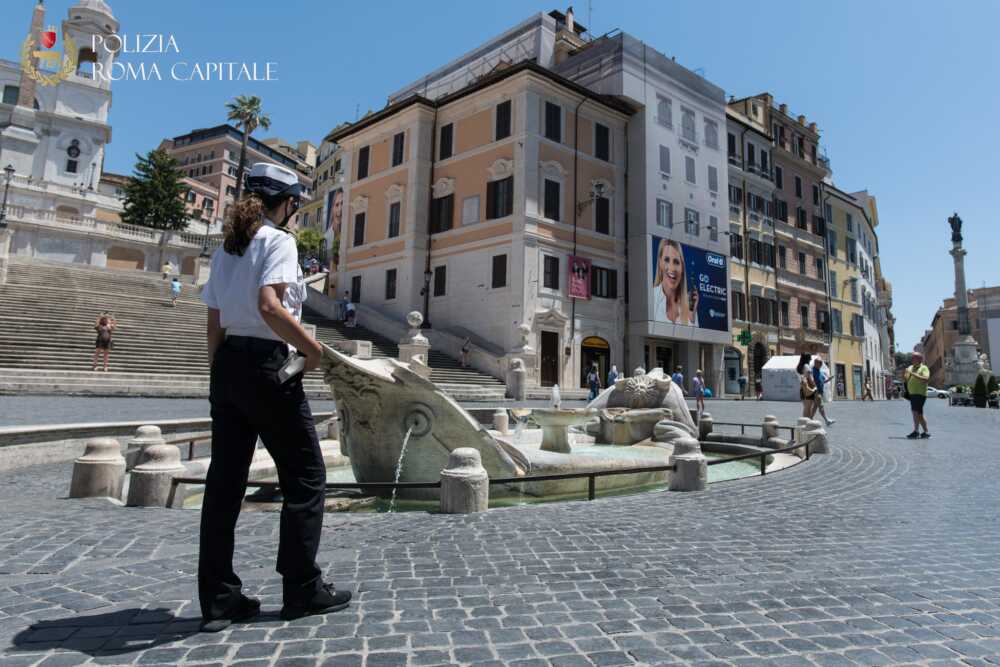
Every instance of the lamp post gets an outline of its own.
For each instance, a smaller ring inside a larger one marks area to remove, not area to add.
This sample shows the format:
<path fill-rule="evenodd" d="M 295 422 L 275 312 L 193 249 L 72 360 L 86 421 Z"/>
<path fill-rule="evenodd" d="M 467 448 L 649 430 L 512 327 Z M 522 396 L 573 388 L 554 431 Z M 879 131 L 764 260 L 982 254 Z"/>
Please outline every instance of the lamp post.
<path fill-rule="evenodd" d="M 12 164 L 9 164 L 4 168 L 5 182 L 4 194 L 3 198 L 2 207 L 0 207 L 0 229 L 5 229 L 8 225 L 6 218 L 6 213 L 9 189 L 10 183 L 15 173 L 15 169 Z"/>
<path fill-rule="evenodd" d="M 424 273 L 424 286 L 422 291 L 424 308 L 423 306 L 423 320 L 421 328 L 431 328 L 429 317 L 429 309 L 430 289 L 432 274 L 431 268 L 427 268 Z"/>
<path fill-rule="evenodd" d="M 208 249 L 209 235 L 211 227 L 211 219 L 210 217 L 205 220 L 206 227 L 203 239 L 203 244 L 200 256 L 204 258 L 210 256 Z"/>

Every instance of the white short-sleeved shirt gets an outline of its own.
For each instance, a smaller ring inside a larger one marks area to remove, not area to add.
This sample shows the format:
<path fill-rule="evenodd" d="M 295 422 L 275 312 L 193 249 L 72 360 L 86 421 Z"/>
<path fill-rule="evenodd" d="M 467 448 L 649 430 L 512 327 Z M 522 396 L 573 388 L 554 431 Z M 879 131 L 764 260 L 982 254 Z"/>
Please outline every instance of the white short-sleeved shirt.
<path fill-rule="evenodd" d="M 260 288 L 267 285 L 283 284 L 287 286 L 282 300 L 284 308 L 297 320 L 301 320 L 301 308 L 306 299 L 306 289 L 298 259 L 297 245 L 294 236 L 278 229 L 270 220 L 265 220 L 242 256 L 228 254 L 221 245 L 213 254 L 209 280 L 202 291 L 202 301 L 209 307 L 220 311 L 221 326 L 230 335 L 247 336 L 275 340 L 282 340 L 264 321 L 258 310 Z"/>

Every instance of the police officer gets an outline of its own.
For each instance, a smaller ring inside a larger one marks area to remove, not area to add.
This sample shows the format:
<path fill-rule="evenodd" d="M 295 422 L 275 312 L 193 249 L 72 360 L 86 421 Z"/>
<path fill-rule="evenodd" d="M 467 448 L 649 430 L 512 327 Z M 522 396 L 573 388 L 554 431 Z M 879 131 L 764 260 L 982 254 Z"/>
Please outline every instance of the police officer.
<path fill-rule="evenodd" d="M 294 236 L 285 229 L 298 207 L 302 189 L 294 172 L 278 165 L 257 162 L 246 179 L 247 196 L 234 204 L 222 246 L 212 255 L 210 281 L 205 285 L 202 298 L 208 307 L 207 344 L 211 375 L 212 454 L 202 507 L 198 582 L 203 631 L 220 631 L 235 621 L 250 619 L 259 613 L 260 602 L 241 593 L 242 582 L 233 570 L 234 532 L 258 435 L 275 462 L 283 499 L 277 567 L 283 578 L 282 620 L 345 609 L 352 595 L 325 583 L 316 560 L 324 514 L 325 469 L 311 411 L 302 386 L 301 373 L 285 381 L 290 354 L 304 355 L 304 372 L 318 367 L 322 349 L 298 322 L 306 294 Z"/>

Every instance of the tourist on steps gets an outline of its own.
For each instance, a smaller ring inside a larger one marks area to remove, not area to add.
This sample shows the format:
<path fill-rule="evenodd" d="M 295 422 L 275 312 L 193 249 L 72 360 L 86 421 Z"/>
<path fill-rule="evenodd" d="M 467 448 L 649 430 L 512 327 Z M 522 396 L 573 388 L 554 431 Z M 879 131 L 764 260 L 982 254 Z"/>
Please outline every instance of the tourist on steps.
<path fill-rule="evenodd" d="M 241 581 L 233 569 L 234 535 L 258 435 L 274 461 L 282 493 L 277 570 L 283 577 L 283 621 L 347 608 L 351 594 L 325 582 L 316 560 L 323 525 L 326 473 L 311 410 L 302 386 L 302 374 L 318 367 L 323 349 L 299 323 L 306 290 L 294 236 L 284 229 L 296 214 L 302 192 L 296 173 L 278 165 L 257 162 L 246 179 L 247 194 L 233 205 L 222 243 L 212 257 L 210 278 L 201 295 L 208 308 L 207 331 L 212 426 L 211 457 L 202 504 L 198 582 L 203 631 L 215 632 L 259 614 L 260 602 L 243 594 Z M 300 369 L 289 364 L 303 362 Z"/>
<path fill-rule="evenodd" d="M 113 345 L 112 336 L 117 323 L 114 316 L 105 311 L 101 316 L 97 318 L 94 328 L 96 332 L 95 350 L 92 360 L 92 370 L 97 372 L 99 355 L 103 355 L 103 371 L 108 372 L 109 354 Z"/>
<path fill-rule="evenodd" d="M 182 285 L 179 279 L 176 276 L 172 278 L 170 285 L 171 295 L 171 303 L 172 307 L 176 307 L 176 302 L 181 295 Z"/>

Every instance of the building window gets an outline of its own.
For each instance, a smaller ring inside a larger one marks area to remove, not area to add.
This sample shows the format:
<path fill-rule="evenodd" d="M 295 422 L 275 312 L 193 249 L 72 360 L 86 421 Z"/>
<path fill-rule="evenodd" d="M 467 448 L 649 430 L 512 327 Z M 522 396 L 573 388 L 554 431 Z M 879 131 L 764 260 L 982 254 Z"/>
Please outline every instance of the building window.
<path fill-rule="evenodd" d="M 700 216 L 698 212 L 689 208 L 685 208 L 685 232 L 690 235 L 698 236 L 700 232 Z"/>
<path fill-rule="evenodd" d="M 746 160 L 748 168 L 756 168 L 756 149 L 754 145 L 750 143 L 747 143 L 746 148 L 746 154 L 747 158 Z"/>
<path fill-rule="evenodd" d="M 401 202 L 394 202 L 390 205 L 389 212 L 388 238 L 394 238 L 399 236 L 400 232 L 400 222 Z"/>
<path fill-rule="evenodd" d="M 66 171 L 69 173 L 77 173 L 78 169 L 78 161 L 76 160 L 68 159 L 66 165 Z"/>
<path fill-rule="evenodd" d="M 687 109 L 682 107 L 682 137 L 692 142 L 697 142 L 695 127 L 695 114 L 693 110 Z"/>
<path fill-rule="evenodd" d="M 780 301 L 781 325 L 786 327 L 790 325 L 790 315 L 789 311 L 790 309 L 788 301 Z"/>
<path fill-rule="evenodd" d="M 462 218 L 462 225 L 468 225 L 478 223 L 479 219 L 480 195 L 473 195 L 463 199 Z"/>
<path fill-rule="evenodd" d="M 366 213 L 360 212 L 355 215 L 354 222 L 354 248 L 364 244 L 365 233 Z"/>
<path fill-rule="evenodd" d="M 608 127 L 599 123 L 595 123 L 595 157 L 605 161 L 610 161 L 610 131 Z"/>
<path fill-rule="evenodd" d="M 407 136 L 402 132 L 400 132 L 392 137 L 392 166 L 397 167 L 403 163 L 403 142 Z"/>
<path fill-rule="evenodd" d="M 351 295 L 350 299 L 352 303 L 361 303 L 361 276 L 353 276 L 351 280 Z"/>
<path fill-rule="evenodd" d="M 732 314 L 734 319 L 742 321 L 746 321 L 746 307 L 745 294 L 741 291 L 735 290 L 731 290 L 732 296 Z"/>
<path fill-rule="evenodd" d="M 595 223 L 595 231 L 602 234 L 610 235 L 610 201 L 608 198 L 599 196 L 594 199 Z"/>
<path fill-rule="evenodd" d="M 766 176 L 770 174 L 769 165 L 769 153 L 765 150 L 761 149 L 760 154 L 760 169 L 762 173 Z"/>
<path fill-rule="evenodd" d="M 851 214 L 847 212 L 846 217 L 846 226 L 847 232 L 853 233 L 853 218 Z"/>
<path fill-rule="evenodd" d="M 843 334 L 842 321 L 842 311 L 835 309 L 832 312 L 832 318 L 833 332 L 836 334 Z"/>
<path fill-rule="evenodd" d="M 797 214 L 797 227 L 804 230 L 808 228 L 807 218 L 807 214 L 805 208 L 798 207 L 796 212 Z"/>
<path fill-rule="evenodd" d="M 829 273 L 829 290 L 830 296 L 834 298 L 838 298 L 837 272 L 831 271 Z"/>
<path fill-rule="evenodd" d="M 499 141 L 511 135 L 511 100 L 500 103 L 496 106 L 495 129 L 495 140 Z"/>
<path fill-rule="evenodd" d="M 787 269 L 787 254 L 785 246 L 778 246 L 778 257 L 779 267 L 782 269 Z"/>
<path fill-rule="evenodd" d="M 617 299 L 617 271 L 615 270 L 592 266 L 591 271 L 591 292 L 592 296 L 602 298 Z"/>
<path fill-rule="evenodd" d="M 744 256 L 743 237 L 741 234 L 735 232 L 730 234 L 730 253 L 733 258 L 742 260 Z"/>
<path fill-rule="evenodd" d="M 671 174 L 670 153 L 669 147 L 661 145 L 659 147 L 659 171 L 664 174 Z"/>
<path fill-rule="evenodd" d="M 548 179 L 544 179 L 544 217 L 551 220 L 560 221 L 560 214 L 561 188 L 559 182 Z"/>
<path fill-rule="evenodd" d="M 511 215 L 513 211 L 513 175 L 504 179 L 489 182 L 487 185 L 487 204 L 486 219 L 496 219 L 505 217 Z"/>
<path fill-rule="evenodd" d="M 673 221 L 672 206 L 671 202 L 657 198 L 656 221 L 657 225 L 662 227 L 671 228 L 673 227 Z"/>
<path fill-rule="evenodd" d="M 365 146 L 359 149 L 357 171 L 357 180 L 365 179 L 368 175 L 370 146 Z"/>
<path fill-rule="evenodd" d="M 671 100 L 663 96 L 657 95 L 657 123 L 664 127 L 672 128 L 672 104 Z"/>
<path fill-rule="evenodd" d="M 800 305 L 800 327 L 804 329 L 809 329 L 809 308 L 808 304 L 804 305 Z"/>
<path fill-rule="evenodd" d="M 696 184 L 695 162 L 694 158 L 689 156 L 685 156 L 685 163 L 686 179 L 690 184 Z"/>
<path fill-rule="evenodd" d="M 774 170 L 776 187 L 779 189 L 783 189 L 783 171 L 781 167 L 775 164 Z"/>
<path fill-rule="evenodd" d="M 804 252 L 799 252 L 798 257 L 799 273 L 803 275 L 807 275 L 806 262 L 806 256 Z"/>
<path fill-rule="evenodd" d="M 187 193 L 186 197 L 186 201 L 190 203 L 194 203 L 196 200 L 196 194 L 193 190 L 189 190 Z"/>
<path fill-rule="evenodd" d="M 802 182 L 801 177 L 795 175 L 795 193 L 797 198 L 802 198 Z"/>
<path fill-rule="evenodd" d="M 385 300 L 392 300 L 396 298 L 397 270 L 395 269 L 386 270 L 385 279 Z"/>
<path fill-rule="evenodd" d="M 852 303 L 859 303 L 858 290 L 858 283 L 856 278 L 850 280 L 850 294 Z"/>
<path fill-rule="evenodd" d="M 828 250 L 832 258 L 836 259 L 837 253 L 837 235 L 835 229 L 828 228 L 827 232 Z"/>
<path fill-rule="evenodd" d="M 20 87 L 12 85 L 4 85 L 2 103 L 10 105 L 16 105 L 19 97 Z"/>
<path fill-rule="evenodd" d="M 812 196 L 814 205 L 818 206 L 820 202 L 819 199 L 819 188 L 817 184 L 813 184 L 812 189 Z"/>
<path fill-rule="evenodd" d="M 718 149 L 718 124 L 714 121 L 705 118 L 704 125 L 705 144 L 709 147 L 714 149 Z"/>
<path fill-rule="evenodd" d="M 431 234 L 441 233 L 452 229 L 453 214 L 454 194 L 446 196 L 432 199 L 431 212 Z"/>
<path fill-rule="evenodd" d="M 492 261 L 492 265 L 491 288 L 501 288 L 507 286 L 507 254 L 493 256 Z"/>
<path fill-rule="evenodd" d="M 718 241 L 718 218 L 715 216 L 710 216 L 709 223 L 709 236 L 711 241 Z"/>
<path fill-rule="evenodd" d="M 816 277 L 820 280 L 825 280 L 824 264 L 823 259 L 819 258 L 815 258 Z"/>
<path fill-rule="evenodd" d="M 561 125 L 562 115 L 562 111 L 561 107 L 550 102 L 545 102 L 545 138 L 557 142 L 561 142 L 562 138 L 562 130 Z"/>
<path fill-rule="evenodd" d="M 709 191 L 717 193 L 718 191 L 718 175 L 717 168 L 714 166 L 708 165 L 708 181 Z"/>
<path fill-rule="evenodd" d="M 443 160 L 452 156 L 453 152 L 453 134 L 454 128 L 453 124 L 449 123 L 441 127 L 440 131 L 439 146 L 439 160 Z"/>
<path fill-rule="evenodd" d="M 559 258 L 550 256 L 543 256 L 543 287 L 547 289 L 559 290 Z"/>
<path fill-rule="evenodd" d="M 730 159 L 733 160 L 738 158 L 737 154 L 736 145 L 736 137 L 733 133 L 728 133 L 727 140 L 727 153 Z"/>
<path fill-rule="evenodd" d="M 444 296 L 446 293 L 446 266 L 442 265 L 434 268 L 433 277 L 433 296 Z"/>

